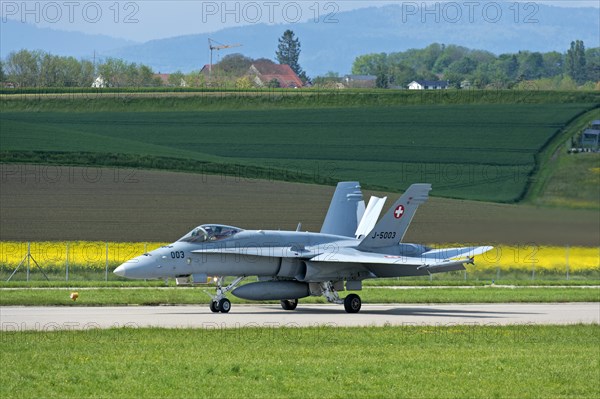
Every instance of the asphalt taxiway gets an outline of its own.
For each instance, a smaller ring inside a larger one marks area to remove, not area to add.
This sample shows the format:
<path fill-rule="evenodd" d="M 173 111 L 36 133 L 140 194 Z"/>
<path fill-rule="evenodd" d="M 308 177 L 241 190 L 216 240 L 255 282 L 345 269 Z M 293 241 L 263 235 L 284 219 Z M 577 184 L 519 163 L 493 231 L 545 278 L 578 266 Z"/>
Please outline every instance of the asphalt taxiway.
<path fill-rule="evenodd" d="M 507 304 L 364 304 L 359 314 L 347 314 L 340 305 L 299 305 L 295 311 L 283 311 L 279 305 L 245 305 L 233 304 L 230 314 L 212 313 L 206 305 L 198 306 L 137 306 L 115 307 L 0 307 L 0 325 L 2 331 L 40 330 L 45 331 L 79 329 L 133 327 L 194 328 L 292 327 L 329 326 L 335 327 L 425 325 L 441 326 L 462 324 L 467 325 L 512 325 L 600 323 L 600 303 L 512 303 Z"/>

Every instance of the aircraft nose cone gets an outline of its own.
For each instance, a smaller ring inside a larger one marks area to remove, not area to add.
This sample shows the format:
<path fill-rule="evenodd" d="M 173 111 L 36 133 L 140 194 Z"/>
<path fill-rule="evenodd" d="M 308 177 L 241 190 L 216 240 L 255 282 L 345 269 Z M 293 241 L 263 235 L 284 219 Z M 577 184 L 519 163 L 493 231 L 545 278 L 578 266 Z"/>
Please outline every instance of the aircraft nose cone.
<path fill-rule="evenodd" d="M 113 273 L 117 275 L 117 276 L 124 277 L 126 276 L 126 265 L 124 264 L 122 264 L 116 268 Z"/>

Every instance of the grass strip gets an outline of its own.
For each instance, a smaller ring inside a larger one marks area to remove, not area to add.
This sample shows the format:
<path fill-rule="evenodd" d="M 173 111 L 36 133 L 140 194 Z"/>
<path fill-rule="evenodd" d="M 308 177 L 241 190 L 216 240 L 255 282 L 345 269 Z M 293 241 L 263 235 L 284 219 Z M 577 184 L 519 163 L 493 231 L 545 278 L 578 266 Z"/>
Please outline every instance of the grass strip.
<path fill-rule="evenodd" d="M 522 287 L 534 286 L 539 287 L 554 287 L 571 286 L 575 287 L 596 286 L 600 285 L 600 280 L 592 278 L 582 278 L 566 280 L 563 275 L 554 279 L 531 279 L 531 274 L 515 279 L 504 279 L 494 280 L 493 275 L 488 279 L 473 279 L 465 280 L 461 278 L 438 278 L 430 280 L 429 277 L 405 278 L 383 278 L 362 281 L 365 287 L 437 287 L 443 286 L 460 287 L 470 286 L 475 287 L 484 287 L 494 284 L 498 286 L 507 285 Z M 105 281 L 101 280 L 89 281 L 85 280 L 55 281 L 36 280 L 28 281 L 0 281 L 0 289 L 5 288 L 13 289 L 20 288 L 42 289 L 53 288 L 75 289 L 82 288 L 96 288 L 161 287 L 176 287 L 175 281 L 171 279 L 166 283 L 162 280 L 113 280 Z M 215 285 L 200 285 L 197 289 L 204 289 L 213 290 Z"/>
<path fill-rule="evenodd" d="M 2 332 L 0 390 L 0 397 L 93 397 L 97 398 L 144 397 L 242 397 L 299 398 L 346 397 L 475 398 L 485 397 L 516 398 L 564 397 L 581 398 L 599 397 L 600 351 L 600 329 L 599 325 L 545 326 L 430 326 L 363 328 L 260 328 L 196 330 L 132 329 L 44 332 Z"/>
<path fill-rule="evenodd" d="M 516 288 L 474 287 L 470 289 L 452 288 L 403 290 L 384 288 L 367 288 L 359 293 L 364 303 L 466 303 L 571 302 L 600 302 L 600 289 L 596 288 L 583 289 L 574 287 L 570 288 Z M 63 289 L 34 290 L 30 289 L 0 290 L 0 306 L 100 306 L 123 305 L 150 305 L 208 304 L 209 296 L 200 288 L 189 289 L 172 287 L 170 288 L 102 288 L 79 291 L 79 299 L 75 302 L 70 299 L 70 291 Z M 323 297 L 301 298 L 300 303 L 327 303 Z M 253 301 L 245 301 L 230 295 L 232 303 L 257 303 Z M 214 289 L 206 288 L 206 292 L 214 293 Z"/>
<path fill-rule="evenodd" d="M 538 91 L 516 90 L 459 90 L 423 91 L 419 92 L 375 89 L 367 90 L 277 90 L 225 91 L 185 89 L 171 92 L 159 92 L 155 89 L 141 90 L 139 88 L 98 90 L 82 89 L 33 89 L 0 89 L 0 108 L 4 111 L 32 112 L 49 111 L 72 112 L 99 111 L 142 111 L 161 112 L 173 110 L 185 111 L 218 110 L 227 108 L 246 109 L 300 108 L 313 107 L 353 107 L 389 105 L 510 104 L 587 103 L 598 103 L 599 94 L 594 91 Z"/>
<path fill-rule="evenodd" d="M 544 192 L 550 180 L 556 175 L 559 170 L 560 163 L 555 159 L 565 157 L 567 147 L 566 144 L 570 146 L 570 139 L 577 136 L 578 133 L 588 126 L 591 121 L 600 117 L 600 109 L 596 108 L 582 114 L 575 118 L 566 126 L 558 132 L 552 140 L 548 142 L 540 152 L 536 156 L 536 166 L 529 184 L 524 195 L 524 201 L 531 203 L 544 203 Z M 561 182 L 566 197 L 573 196 L 572 192 L 581 189 L 581 176 L 585 174 L 585 170 L 575 170 L 576 173 L 570 175 Z M 600 206 L 596 203 L 597 197 L 597 191 L 592 190 L 588 198 L 589 200 L 586 207 L 596 209 Z M 576 204 L 571 204 L 572 207 L 577 207 Z"/>

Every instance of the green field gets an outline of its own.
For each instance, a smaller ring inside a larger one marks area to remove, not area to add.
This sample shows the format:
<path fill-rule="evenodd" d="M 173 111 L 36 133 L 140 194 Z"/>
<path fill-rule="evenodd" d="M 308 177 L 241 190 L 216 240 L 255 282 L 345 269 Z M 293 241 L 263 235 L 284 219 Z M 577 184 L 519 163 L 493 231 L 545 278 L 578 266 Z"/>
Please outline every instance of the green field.
<path fill-rule="evenodd" d="M 541 205 L 557 207 L 562 207 L 566 206 L 600 210 L 600 154 L 589 153 L 575 154 L 568 154 L 565 152 L 561 152 L 554 161 L 553 170 L 551 175 L 543 188 L 542 196 L 535 202 Z"/>
<path fill-rule="evenodd" d="M 589 126 L 590 121 L 600 118 L 600 107 L 577 118 L 552 141 L 538 156 L 539 160 L 535 174 L 526 196 L 528 201 L 533 204 L 557 209 L 567 207 L 572 208 L 600 210 L 600 153 L 587 153 L 573 154 L 569 153 L 570 148 L 577 145 L 572 139 L 578 140 L 582 130 Z"/>
<path fill-rule="evenodd" d="M 54 111 L 79 112 L 83 111 L 106 112 L 138 111 L 157 112 L 180 110 L 185 111 L 235 109 L 310 108 L 409 105 L 494 104 L 532 104 L 599 103 L 599 93 L 592 90 L 588 91 L 492 90 L 460 90 L 420 91 L 376 89 L 352 89 L 336 90 L 315 88 L 302 90 L 286 89 L 227 90 L 192 88 L 107 88 L 103 89 L 85 88 L 20 88 L 18 89 L 0 89 L 0 107 L 6 111 L 27 111 L 31 112 Z"/>
<path fill-rule="evenodd" d="M 470 289 L 458 288 L 409 289 L 366 288 L 359 293 L 364 303 L 486 303 L 541 302 L 600 302 L 600 289 L 593 287 L 556 287 L 534 288 L 524 287 L 514 288 L 474 287 Z M 129 305 L 164 305 L 187 304 L 209 304 L 210 297 L 201 289 L 172 288 L 112 288 L 84 289 L 78 290 L 81 298 L 74 302 L 68 297 L 73 290 L 63 289 L 10 289 L 0 290 L 0 306 L 96 306 Z M 304 303 L 326 303 L 325 297 L 309 297 L 300 300 L 300 306 Z M 254 301 L 246 301 L 230 296 L 232 303 L 257 303 Z M 215 288 L 211 287 L 205 291 L 213 293 Z"/>
<path fill-rule="evenodd" d="M 598 376 L 600 372 L 599 350 L 600 329 L 597 325 L 484 327 L 470 326 L 420 326 L 369 328 L 264 328 L 193 330 L 129 329 L 47 332 L 2 332 L 0 350 L 3 368 L 0 378 L 0 397 L 79 397 L 111 398 L 118 397 L 231 397 L 310 398 L 334 397 L 487 398 L 594 398 L 600 395 Z"/>
<path fill-rule="evenodd" d="M 360 180 L 367 187 L 398 191 L 417 181 L 431 181 L 438 196 L 505 202 L 518 201 L 524 194 L 536 161 L 535 156 L 570 120 L 592 106 L 588 104 L 495 104 L 491 105 L 443 105 L 346 108 L 243 110 L 227 110 L 204 112 L 103 112 L 86 113 L 42 112 L 4 112 L 0 113 L 2 161 L 31 161 L 79 164 L 123 165 L 213 172 L 248 173 L 261 177 L 332 184 L 340 180 Z"/>

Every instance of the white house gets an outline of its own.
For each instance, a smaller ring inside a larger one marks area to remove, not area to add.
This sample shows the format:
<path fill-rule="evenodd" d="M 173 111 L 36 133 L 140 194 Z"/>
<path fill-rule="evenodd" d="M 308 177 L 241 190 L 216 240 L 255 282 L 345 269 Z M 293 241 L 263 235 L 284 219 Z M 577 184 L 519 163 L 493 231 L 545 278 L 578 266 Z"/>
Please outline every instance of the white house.
<path fill-rule="evenodd" d="M 417 81 L 412 81 L 408 86 L 408 90 L 427 90 L 448 89 L 448 81 L 433 81 L 419 80 Z"/>
<path fill-rule="evenodd" d="M 104 88 L 108 86 L 107 82 L 105 80 L 102 76 L 103 75 L 99 75 L 92 84 L 91 88 Z"/>

